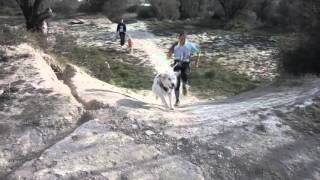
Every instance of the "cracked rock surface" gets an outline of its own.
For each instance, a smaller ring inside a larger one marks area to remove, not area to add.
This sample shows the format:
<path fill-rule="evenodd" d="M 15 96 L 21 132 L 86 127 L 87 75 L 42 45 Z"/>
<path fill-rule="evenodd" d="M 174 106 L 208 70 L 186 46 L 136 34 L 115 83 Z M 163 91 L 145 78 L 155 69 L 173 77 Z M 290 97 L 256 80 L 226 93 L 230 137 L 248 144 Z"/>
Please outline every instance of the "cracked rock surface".
<path fill-rule="evenodd" d="M 1 62 L 0 83 L 0 126 L 1 130 L 0 157 L 1 177 L 9 179 L 58 179 L 146 179 L 185 179 L 189 180 L 216 179 L 226 180 L 233 179 L 271 179 L 308 179 L 317 180 L 320 176 L 320 97 L 320 78 L 304 78 L 274 83 L 226 100 L 189 103 L 181 106 L 174 111 L 166 111 L 151 96 L 146 96 L 111 85 L 93 78 L 74 65 L 68 65 L 63 75 L 63 82 L 58 80 L 50 67 L 39 52 L 27 45 L 21 45 L 17 47 L 6 47 L 4 55 L 9 60 Z M 30 124 L 25 124 L 25 120 L 32 120 Z"/>
<path fill-rule="evenodd" d="M 48 148 L 58 140 L 62 138 L 76 127 L 78 121 L 81 117 L 83 113 L 83 107 L 71 94 L 70 89 L 60 81 L 57 78 L 55 74 L 43 58 L 44 54 L 35 50 L 27 44 L 22 44 L 16 47 L 7 47 L 1 46 L 7 61 L 0 62 L 0 122 L 0 133 L 1 137 L 0 144 L 0 176 L 4 176 L 27 161 L 39 156 L 44 149 Z"/>

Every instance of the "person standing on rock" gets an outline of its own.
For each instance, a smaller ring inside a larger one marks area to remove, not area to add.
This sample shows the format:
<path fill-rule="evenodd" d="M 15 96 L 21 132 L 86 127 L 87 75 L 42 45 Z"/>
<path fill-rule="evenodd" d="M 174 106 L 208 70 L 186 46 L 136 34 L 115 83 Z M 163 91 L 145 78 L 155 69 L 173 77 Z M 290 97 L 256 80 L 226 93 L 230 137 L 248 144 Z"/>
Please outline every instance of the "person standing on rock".
<path fill-rule="evenodd" d="M 175 88 L 175 93 L 176 99 L 175 106 L 179 106 L 180 102 L 179 95 L 180 97 L 180 90 L 181 80 L 182 82 L 182 89 L 183 95 L 187 95 L 188 89 L 188 77 L 191 71 L 190 62 L 191 64 L 191 58 L 193 54 L 197 53 L 199 57 L 200 51 L 200 49 L 193 43 L 189 42 L 186 40 L 187 36 L 184 32 L 179 35 L 179 40 L 170 47 L 168 54 L 168 58 L 170 59 L 174 53 L 174 61 L 172 65 L 174 71 L 176 72 L 180 72 L 181 73 L 177 73 L 177 85 Z M 198 61 L 197 59 L 196 66 L 197 67 L 198 65 Z"/>
<path fill-rule="evenodd" d="M 120 44 L 122 47 L 125 43 L 126 27 L 126 26 L 123 19 L 120 20 L 122 21 L 118 24 L 117 29 L 117 33 L 119 33 L 120 39 Z"/>

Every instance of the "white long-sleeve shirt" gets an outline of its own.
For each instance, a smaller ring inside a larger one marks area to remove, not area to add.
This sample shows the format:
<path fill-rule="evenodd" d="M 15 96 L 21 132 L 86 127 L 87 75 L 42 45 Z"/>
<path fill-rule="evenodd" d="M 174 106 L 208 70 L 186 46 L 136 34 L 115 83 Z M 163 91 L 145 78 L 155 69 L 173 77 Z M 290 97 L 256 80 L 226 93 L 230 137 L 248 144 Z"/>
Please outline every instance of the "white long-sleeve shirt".
<path fill-rule="evenodd" d="M 195 53 L 199 53 L 200 51 L 200 50 L 195 44 L 188 42 L 187 42 L 182 46 L 178 43 L 174 48 L 174 59 L 177 60 L 184 62 L 190 62 L 191 56 Z"/>

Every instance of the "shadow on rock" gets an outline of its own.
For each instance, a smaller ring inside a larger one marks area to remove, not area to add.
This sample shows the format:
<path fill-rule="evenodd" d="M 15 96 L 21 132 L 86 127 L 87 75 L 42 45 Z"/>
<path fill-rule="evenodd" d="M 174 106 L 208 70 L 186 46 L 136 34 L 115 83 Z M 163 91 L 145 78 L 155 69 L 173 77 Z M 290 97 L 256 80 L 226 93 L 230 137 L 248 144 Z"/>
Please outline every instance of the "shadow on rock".
<path fill-rule="evenodd" d="M 118 101 L 117 100 L 117 104 L 120 106 L 123 106 L 131 108 L 137 108 L 146 109 L 150 109 L 151 107 L 146 103 L 139 101 L 132 100 L 128 99 L 122 99 Z"/>

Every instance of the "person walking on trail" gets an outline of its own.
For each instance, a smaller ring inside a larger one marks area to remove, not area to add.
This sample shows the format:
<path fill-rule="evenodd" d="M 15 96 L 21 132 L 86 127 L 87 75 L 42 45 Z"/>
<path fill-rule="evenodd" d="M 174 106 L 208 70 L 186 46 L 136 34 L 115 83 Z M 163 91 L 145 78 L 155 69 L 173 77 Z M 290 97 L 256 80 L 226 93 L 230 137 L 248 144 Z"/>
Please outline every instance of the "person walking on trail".
<path fill-rule="evenodd" d="M 125 23 L 124 22 L 122 18 L 121 21 L 118 25 L 117 28 L 117 33 L 119 33 L 120 39 L 120 44 L 122 47 L 125 43 L 126 27 Z"/>
<path fill-rule="evenodd" d="M 176 99 L 175 106 L 179 106 L 180 102 L 179 95 L 180 97 L 180 90 L 181 80 L 182 82 L 182 89 L 183 95 L 187 95 L 188 89 L 188 77 L 191 71 L 191 65 L 190 67 L 191 59 L 192 55 L 196 53 L 199 55 L 200 53 L 200 49 L 193 43 L 187 41 L 186 38 L 187 38 L 186 34 L 182 33 L 179 36 L 179 41 L 173 44 L 170 48 L 168 54 L 168 58 L 170 59 L 174 54 L 174 63 L 172 64 L 174 72 L 180 72 L 178 73 L 177 74 L 177 85 L 175 88 L 175 95 Z M 197 68 L 197 63 L 196 66 Z"/>

